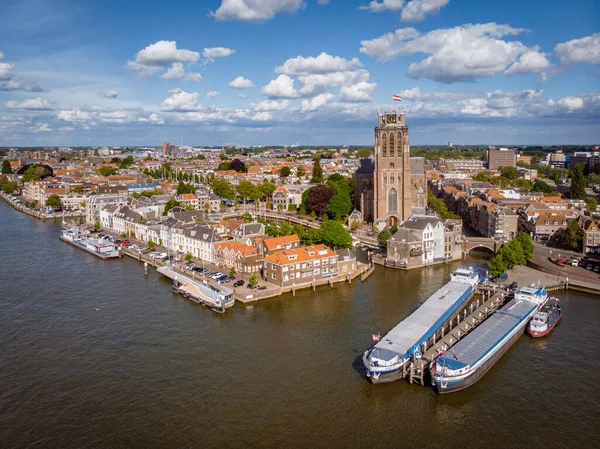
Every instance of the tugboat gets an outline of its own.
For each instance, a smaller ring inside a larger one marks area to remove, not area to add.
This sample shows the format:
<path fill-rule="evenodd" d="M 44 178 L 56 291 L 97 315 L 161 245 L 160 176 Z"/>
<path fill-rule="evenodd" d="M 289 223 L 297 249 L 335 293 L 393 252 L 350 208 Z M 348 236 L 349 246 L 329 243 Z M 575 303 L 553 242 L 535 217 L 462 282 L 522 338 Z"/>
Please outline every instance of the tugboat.
<path fill-rule="evenodd" d="M 545 305 L 543 309 L 535 314 L 529 324 L 527 330 L 528 334 L 534 337 L 543 337 L 550 333 L 558 323 L 562 316 L 562 311 L 558 303 L 558 298 L 551 298 L 550 302 Z"/>

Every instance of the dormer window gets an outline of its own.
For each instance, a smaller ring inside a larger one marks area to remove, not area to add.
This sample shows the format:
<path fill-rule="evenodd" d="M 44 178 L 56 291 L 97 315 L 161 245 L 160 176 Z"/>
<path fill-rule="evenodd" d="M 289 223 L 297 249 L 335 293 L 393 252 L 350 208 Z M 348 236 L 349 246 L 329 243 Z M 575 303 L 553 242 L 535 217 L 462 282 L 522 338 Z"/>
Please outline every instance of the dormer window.
<path fill-rule="evenodd" d="M 288 255 L 288 259 L 291 260 L 295 260 L 297 259 L 297 255 L 295 254 L 290 254 L 292 255 Z"/>

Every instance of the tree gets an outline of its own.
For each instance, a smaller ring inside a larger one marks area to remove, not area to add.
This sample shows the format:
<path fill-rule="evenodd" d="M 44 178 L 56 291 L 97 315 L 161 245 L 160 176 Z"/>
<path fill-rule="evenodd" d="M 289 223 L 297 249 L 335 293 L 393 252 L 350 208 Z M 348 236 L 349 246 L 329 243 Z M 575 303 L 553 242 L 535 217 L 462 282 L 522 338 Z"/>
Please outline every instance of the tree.
<path fill-rule="evenodd" d="M 246 166 L 240 159 L 234 159 L 231 161 L 230 168 L 232 170 L 234 170 L 238 172 L 245 172 L 247 171 Z"/>
<path fill-rule="evenodd" d="M 8 160 L 4 160 L 2 164 L 2 167 L 1 172 L 3 175 L 8 174 L 13 174 L 13 172 L 9 161 Z"/>
<path fill-rule="evenodd" d="M 236 268 L 232 267 L 231 268 L 228 275 L 230 279 L 231 278 L 235 278 L 236 274 L 237 274 L 235 269 Z"/>
<path fill-rule="evenodd" d="M 122 169 L 126 169 L 133 164 L 134 160 L 132 156 L 127 156 L 119 162 L 119 168 Z"/>
<path fill-rule="evenodd" d="M 320 156 L 317 156 L 314 162 L 311 181 L 313 183 L 322 183 L 323 181 L 323 171 L 320 162 Z"/>
<path fill-rule="evenodd" d="M 100 223 L 97 221 L 95 222 L 93 227 L 94 231 L 99 231 L 101 228 Z"/>
<path fill-rule="evenodd" d="M 321 233 L 320 229 L 313 228 L 309 228 L 301 235 L 299 235 L 303 245 L 310 245 L 321 242 Z"/>
<path fill-rule="evenodd" d="M 307 199 L 307 203 L 306 210 L 310 213 L 315 212 L 319 217 L 326 213 L 329 203 L 334 194 L 331 188 L 324 185 L 318 185 L 308 190 Z"/>
<path fill-rule="evenodd" d="M 530 192 L 533 188 L 533 184 L 531 181 L 524 179 L 517 179 L 514 183 L 515 186 L 520 188 L 525 191 Z"/>
<path fill-rule="evenodd" d="M 590 197 L 591 198 L 587 198 L 586 202 L 587 204 L 588 210 L 593 212 L 596 211 L 597 211 L 597 202 L 596 198 Z"/>
<path fill-rule="evenodd" d="M 329 202 L 327 213 L 330 219 L 337 220 L 341 220 L 346 217 L 351 213 L 353 206 L 351 198 L 348 192 L 344 191 L 340 191 L 340 192 L 334 195 Z"/>
<path fill-rule="evenodd" d="M 288 223 L 286 222 L 282 222 L 279 226 L 279 235 L 282 236 L 287 236 L 292 234 L 293 232 L 292 226 Z"/>
<path fill-rule="evenodd" d="M 533 185 L 533 191 L 537 192 L 541 192 L 545 194 L 552 192 L 552 187 L 544 181 L 542 180 L 536 180 L 534 184 Z"/>
<path fill-rule="evenodd" d="M 227 160 L 229 159 L 225 153 L 223 152 L 221 152 L 219 156 L 220 160 Z"/>
<path fill-rule="evenodd" d="M 55 208 L 59 208 L 62 206 L 62 202 L 59 196 L 55 194 L 50 194 L 45 203 L 46 206 L 54 209 Z"/>
<path fill-rule="evenodd" d="M 290 176 L 291 175 L 291 171 L 289 167 L 288 166 L 284 166 L 279 170 L 279 174 L 281 178 L 286 178 Z"/>
<path fill-rule="evenodd" d="M 71 193 L 82 194 L 84 193 L 84 190 L 82 186 L 76 186 L 71 189 Z"/>
<path fill-rule="evenodd" d="M 321 224 L 319 236 L 322 243 L 333 249 L 352 248 L 352 238 L 348 230 L 338 221 L 327 221 Z"/>
<path fill-rule="evenodd" d="M 175 207 L 182 205 L 177 201 L 173 199 L 171 199 L 165 204 L 162 216 L 167 216 L 168 212 Z"/>
<path fill-rule="evenodd" d="M 372 156 L 373 155 L 373 151 L 370 149 L 366 148 L 362 148 L 357 151 L 357 157 L 360 158 L 368 158 Z"/>
<path fill-rule="evenodd" d="M 192 254 L 188 252 L 185 257 L 185 261 L 189 261 L 188 262 L 193 258 L 193 255 Z"/>
<path fill-rule="evenodd" d="M 391 234 L 393 235 L 398 231 L 398 227 L 395 223 L 390 229 Z"/>
<path fill-rule="evenodd" d="M 506 167 L 500 167 L 499 170 L 502 176 L 508 179 L 509 180 L 513 181 L 519 178 L 519 174 L 518 170 L 514 167 L 508 166 L 504 166 Z"/>
<path fill-rule="evenodd" d="M 256 274 L 252 274 L 250 278 L 249 279 L 249 285 L 253 288 L 258 284 L 258 280 L 256 276 Z"/>
<path fill-rule="evenodd" d="M 584 172 L 584 164 L 580 163 L 575 166 L 571 183 L 571 198 L 575 199 L 586 200 L 586 194 L 585 189 L 587 182 Z"/>
<path fill-rule="evenodd" d="M 506 271 L 507 267 L 501 255 L 497 255 L 488 263 L 488 267 L 492 276 L 498 277 L 502 276 Z"/>
<path fill-rule="evenodd" d="M 380 244 L 385 244 L 392 236 L 392 234 L 390 230 L 386 227 L 378 234 L 378 240 Z"/>
<path fill-rule="evenodd" d="M 276 184 L 272 181 L 264 179 L 257 187 L 262 195 L 262 198 L 271 198 L 276 188 Z"/>
<path fill-rule="evenodd" d="M 456 214 L 449 211 L 446 203 L 442 199 L 435 196 L 430 188 L 428 186 L 428 207 L 432 209 L 443 219 L 458 219 L 461 217 Z"/>
<path fill-rule="evenodd" d="M 247 199 L 255 199 L 261 195 L 258 189 L 252 182 L 245 180 L 239 182 L 240 183 L 236 186 L 237 196 L 243 201 L 245 205 Z"/>
<path fill-rule="evenodd" d="M 491 180 L 492 178 L 490 173 L 486 171 L 482 171 L 476 174 L 473 178 L 474 181 L 485 182 L 491 182 Z"/>
<path fill-rule="evenodd" d="M 155 246 L 155 242 L 151 240 L 149 240 L 147 245 L 149 249 L 153 249 Z"/>
<path fill-rule="evenodd" d="M 24 169 L 23 174 L 23 179 L 22 177 L 23 182 L 37 181 L 53 175 L 53 171 L 50 167 L 40 164 L 36 164 L 27 167 L 23 167 L 19 172 Z"/>
<path fill-rule="evenodd" d="M 511 249 L 514 255 L 515 266 L 516 265 L 525 265 L 527 262 L 524 251 L 519 241 L 513 239 L 509 242 L 507 246 Z"/>
<path fill-rule="evenodd" d="M 568 221 L 567 227 L 560 237 L 560 242 L 565 248 L 576 251 L 581 251 L 583 247 L 583 242 L 584 232 L 580 227 L 576 218 Z"/>
<path fill-rule="evenodd" d="M 304 168 L 302 166 L 297 169 L 297 176 L 299 179 L 303 179 L 306 173 Z"/>
<path fill-rule="evenodd" d="M 519 243 L 523 251 L 524 255 L 526 261 L 530 260 L 533 254 L 534 250 L 534 246 L 530 235 L 524 232 L 518 232 L 513 240 Z"/>
<path fill-rule="evenodd" d="M 4 193 L 10 194 L 16 191 L 18 191 L 19 188 L 17 183 L 13 181 L 9 181 L 2 184 L 1 183 L 1 188 Z"/>
<path fill-rule="evenodd" d="M 196 190 L 194 186 L 190 184 L 187 184 L 182 181 L 179 181 L 177 189 L 177 193 L 178 195 L 185 194 L 195 194 Z"/>
<path fill-rule="evenodd" d="M 235 199 L 235 190 L 232 184 L 225 179 L 219 178 L 214 178 L 211 182 L 211 187 L 214 193 L 219 196 L 226 199 L 231 200 Z"/>
<path fill-rule="evenodd" d="M 114 167 L 110 166 L 102 166 L 97 169 L 97 172 L 103 176 L 108 176 L 113 175 L 117 173 L 117 171 Z"/>

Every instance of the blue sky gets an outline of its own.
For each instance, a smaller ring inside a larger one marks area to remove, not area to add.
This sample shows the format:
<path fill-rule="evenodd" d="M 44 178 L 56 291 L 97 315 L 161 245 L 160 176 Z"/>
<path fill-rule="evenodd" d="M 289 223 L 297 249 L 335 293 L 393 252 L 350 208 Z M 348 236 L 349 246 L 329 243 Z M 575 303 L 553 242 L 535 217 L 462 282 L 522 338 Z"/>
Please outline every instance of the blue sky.
<path fill-rule="evenodd" d="M 600 3 L 590 0 L 574 1 L 566 5 L 559 1 L 389 0 L 218 0 L 159 2 L 89 1 L 4 0 L 0 20 L 0 146 L 53 145 L 159 145 L 164 141 L 201 145 L 372 144 L 377 111 L 391 107 L 391 94 L 401 94 L 403 102 L 392 105 L 406 112 L 411 144 L 535 144 L 600 143 Z"/>

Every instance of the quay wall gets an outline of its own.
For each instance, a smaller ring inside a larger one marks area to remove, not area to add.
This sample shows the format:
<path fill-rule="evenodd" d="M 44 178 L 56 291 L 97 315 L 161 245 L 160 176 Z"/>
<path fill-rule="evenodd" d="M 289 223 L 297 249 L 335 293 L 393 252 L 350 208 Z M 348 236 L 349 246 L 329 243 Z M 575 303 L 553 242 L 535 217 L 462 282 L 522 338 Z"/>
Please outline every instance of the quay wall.
<path fill-rule="evenodd" d="M 3 192 L 0 192 L 0 196 L 11 206 L 17 210 L 21 212 L 25 213 L 35 218 L 45 220 L 50 220 L 66 218 L 71 217 L 81 217 L 85 216 L 84 214 L 71 212 L 63 212 L 53 213 L 50 215 L 45 214 L 47 213 L 40 212 L 24 206 L 16 204 L 10 200 L 9 195 Z"/>

